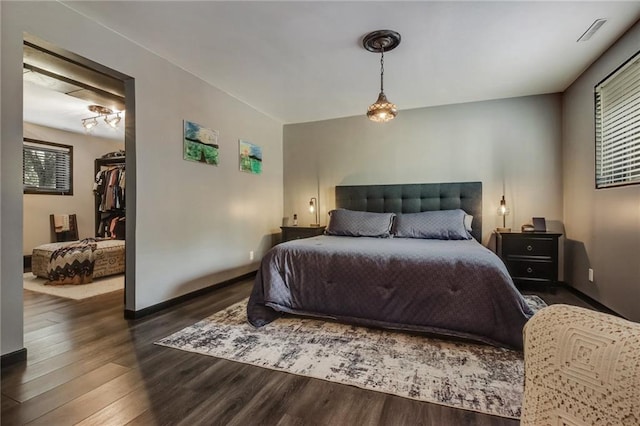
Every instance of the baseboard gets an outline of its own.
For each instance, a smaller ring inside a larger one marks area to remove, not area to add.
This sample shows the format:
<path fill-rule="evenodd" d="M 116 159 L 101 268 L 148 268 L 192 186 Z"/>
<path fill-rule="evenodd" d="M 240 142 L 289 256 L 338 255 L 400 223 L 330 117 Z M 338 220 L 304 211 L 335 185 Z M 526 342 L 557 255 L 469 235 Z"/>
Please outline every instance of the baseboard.
<path fill-rule="evenodd" d="M 26 361 L 27 357 L 27 348 L 23 348 L 18 350 L 1 356 L 0 361 L 1 368 L 3 368 L 22 362 Z"/>
<path fill-rule="evenodd" d="M 153 314 L 191 299 L 216 290 L 222 287 L 225 287 L 238 282 L 246 280 L 255 276 L 257 271 L 253 271 L 243 275 L 194 291 L 177 297 L 139 310 L 131 310 L 125 309 L 124 314 L 124 319 L 135 320 Z"/>
<path fill-rule="evenodd" d="M 31 271 L 32 259 L 32 255 L 24 255 L 23 258 L 23 272 L 29 272 Z"/>
<path fill-rule="evenodd" d="M 625 317 L 616 312 L 584 293 L 572 286 L 566 283 L 562 283 L 562 287 L 567 289 L 581 299 L 597 308 L 599 311 L 616 316 L 621 318 L 626 319 Z"/>

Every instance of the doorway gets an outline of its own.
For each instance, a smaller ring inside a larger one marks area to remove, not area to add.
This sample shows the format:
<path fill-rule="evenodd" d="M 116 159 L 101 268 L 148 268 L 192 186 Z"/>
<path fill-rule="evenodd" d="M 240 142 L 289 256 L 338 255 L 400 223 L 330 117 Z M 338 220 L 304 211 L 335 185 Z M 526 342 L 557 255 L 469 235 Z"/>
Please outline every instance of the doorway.
<path fill-rule="evenodd" d="M 23 234 L 25 266 L 25 288 L 29 275 L 42 292 L 73 299 L 89 297 L 123 288 L 123 314 L 127 306 L 134 305 L 135 291 L 133 280 L 135 269 L 135 178 L 135 94 L 133 78 L 30 35 L 25 35 L 23 42 L 23 96 L 24 100 L 23 141 Z"/>

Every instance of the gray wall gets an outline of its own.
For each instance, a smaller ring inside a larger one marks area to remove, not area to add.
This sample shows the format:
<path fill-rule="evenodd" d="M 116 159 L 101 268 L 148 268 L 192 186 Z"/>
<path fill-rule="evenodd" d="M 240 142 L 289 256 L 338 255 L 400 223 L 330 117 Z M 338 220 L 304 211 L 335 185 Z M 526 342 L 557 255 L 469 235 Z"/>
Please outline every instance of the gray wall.
<path fill-rule="evenodd" d="M 5 277 L 9 277 L 15 275 L 14 270 L 10 272 L 8 268 L 1 268 L 6 259 L 7 263 L 14 261 L 11 257 L 5 258 L 5 246 L 9 247 L 8 240 L 5 244 L 5 235 L 3 230 L 6 226 L 5 219 L 4 204 L 0 195 L 0 319 L 0 354 L 6 354 L 22 348 L 22 336 L 17 336 L 16 334 L 18 327 L 22 328 L 23 322 L 22 318 L 18 319 L 17 324 L 10 326 L 5 326 L 4 322 L 5 305 L 5 298 L 12 295 L 5 293 L 4 287 L 1 283 L 5 281 Z M 5 102 L 4 97 L 0 96 L 0 194 L 4 194 L 4 164 L 7 159 L 5 152 L 3 140 L 5 136 L 3 121 L 3 105 Z M 3 62 L 0 54 L 0 94 L 4 92 L 4 82 L 2 81 L 3 67 Z M 0 1 L 0 23 L 2 22 L 3 16 L 3 5 Z M 0 25 L 0 46 L 2 46 L 3 39 L 2 34 L 2 28 Z M 11 305 L 6 303 L 8 307 Z M 16 301 L 11 302 L 16 304 Z M 17 309 L 16 312 L 21 312 Z"/>
<path fill-rule="evenodd" d="M 1 82 L 2 95 L 0 231 L 2 237 L 0 265 L 2 300 L 2 355 L 22 348 L 22 222 L 23 214 L 21 173 L 22 118 L 22 39 L 25 32 L 135 78 L 136 111 L 136 143 L 133 150 L 136 160 L 134 175 L 128 167 L 127 181 L 135 179 L 136 186 L 135 272 L 132 283 L 127 273 L 127 286 L 135 285 L 135 298 L 127 298 L 127 308 L 138 310 L 254 270 L 263 253 L 271 246 L 272 234 L 278 232 L 282 214 L 282 124 L 246 105 L 130 41 L 74 12 L 58 2 L 2 2 L 1 23 Z M 182 160 L 182 134 L 183 118 L 220 131 L 221 164 L 216 167 Z M 264 165 L 262 176 L 239 172 L 238 138 L 246 139 L 263 147 Z M 249 261 L 250 250 L 255 251 L 255 261 Z"/>
<path fill-rule="evenodd" d="M 326 121 L 286 125 L 284 131 L 284 214 L 290 218 L 296 212 L 302 224 L 312 223 L 313 217 L 308 211 L 309 198 L 320 194 L 321 224 L 327 224 L 327 212 L 334 207 L 334 186 L 347 184 L 378 184 L 471 181 L 483 181 L 483 242 L 488 243 L 493 229 L 503 224 L 496 213 L 503 190 L 512 213 L 507 217 L 507 226 L 518 228 L 534 216 L 542 216 L 555 222 L 554 226 L 561 229 L 562 207 L 561 136 L 561 95 L 552 94 L 400 111 L 396 120 L 383 124 L 370 122 L 364 115 Z"/>
<path fill-rule="evenodd" d="M 563 149 L 564 215 L 567 233 L 566 256 L 566 278 L 573 286 L 631 320 L 640 321 L 640 263 L 637 258 L 640 251 L 640 185 L 595 190 L 595 157 L 594 86 L 638 51 L 640 44 L 640 23 L 638 23 L 572 84 L 563 96 L 564 129 Z M 588 282 L 588 268 L 594 268 L 594 282 Z"/>
<path fill-rule="evenodd" d="M 94 160 L 106 153 L 124 149 L 124 144 L 123 140 L 101 138 L 81 133 L 74 133 L 51 128 L 30 123 L 24 123 L 24 136 L 29 138 L 73 146 L 73 180 L 74 192 L 72 196 L 29 194 L 23 195 L 23 254 L 30 255 L 34 247 L 51 242 L 50 214 L 76 214 L 78 223 L 79 237 L 84 238 L 95 236 L 95 196 L 93 192 L 93 183 L 95 179 L 94 166 Z"/>

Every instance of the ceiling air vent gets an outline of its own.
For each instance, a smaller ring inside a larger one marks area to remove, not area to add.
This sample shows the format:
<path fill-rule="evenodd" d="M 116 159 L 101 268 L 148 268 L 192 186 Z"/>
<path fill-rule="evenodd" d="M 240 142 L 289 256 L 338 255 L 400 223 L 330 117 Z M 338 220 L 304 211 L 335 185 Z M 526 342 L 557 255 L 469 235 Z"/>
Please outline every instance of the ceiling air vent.
<path fill-rule="evenodd" d="M 578 42 L 583 42 L 587 41 L 605 24 L 607 20 L 605 19 L 596 19 L 592 24 L 586 31 L 577 41 Z"/>

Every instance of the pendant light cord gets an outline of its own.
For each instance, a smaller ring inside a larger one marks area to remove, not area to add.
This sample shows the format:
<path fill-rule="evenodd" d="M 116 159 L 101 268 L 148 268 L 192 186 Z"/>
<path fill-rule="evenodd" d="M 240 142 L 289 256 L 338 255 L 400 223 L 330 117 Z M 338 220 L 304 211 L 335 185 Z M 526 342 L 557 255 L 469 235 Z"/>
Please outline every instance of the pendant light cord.
<path fill-rule="evenodd" d="M 383 84 L 384 66 L 384 49 L 382 46 L 381 51 L 381 58 L 380 62 L 381 66 L 381 83 L 380 81 L 381 93 L 385 92 L 384 91 L 383 88 Z"/>

